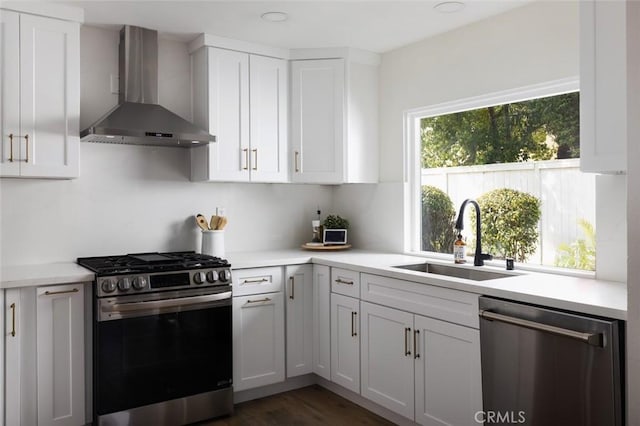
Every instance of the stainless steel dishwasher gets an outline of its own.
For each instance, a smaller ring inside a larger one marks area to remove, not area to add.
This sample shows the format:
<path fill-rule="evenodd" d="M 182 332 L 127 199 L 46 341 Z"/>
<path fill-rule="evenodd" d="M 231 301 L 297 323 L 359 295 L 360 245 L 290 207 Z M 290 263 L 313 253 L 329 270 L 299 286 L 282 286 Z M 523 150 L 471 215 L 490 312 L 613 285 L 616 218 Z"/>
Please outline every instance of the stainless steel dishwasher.
<path fill-rule="evenodd" d="M 623 321 L 591 317 L 487 297 L 479 297 L 483 404 L 483 412 L 476 416 L 476 421 L 487 425 L 498 424 L 601 426 L 622 426 L 624 418 Z"/>

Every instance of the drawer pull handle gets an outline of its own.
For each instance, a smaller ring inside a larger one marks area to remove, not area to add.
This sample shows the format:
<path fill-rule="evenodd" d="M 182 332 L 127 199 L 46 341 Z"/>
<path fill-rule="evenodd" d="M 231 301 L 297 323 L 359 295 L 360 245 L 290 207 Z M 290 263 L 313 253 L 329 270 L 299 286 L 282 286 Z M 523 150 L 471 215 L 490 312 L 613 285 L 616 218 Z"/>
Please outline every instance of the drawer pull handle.
<path fill-rule="evenodd" d="M 411 328 L 407 328 L 409 327 L 405 328 L 405 356 L 409 356 L 411 355 L 411 351 L 409 347 L 409 336 L 411 332 Z"/>
<path fill-rule="evenodd" d="M 289 298 L 292 300 L 294 300 L 294 285 L 295 281 L 293 276 L 290 277 L 291 290 Z"/>
<path fill-rule="evenodd" d="M 418 352 L 418 342 L 419 336 L 418 338 L 420 331 L 418 330 L 414 330 L 414 359 L 416 359 L 420 358 L 420 354 Z"/>
<path fill-rule="evenodd" d="M 295 172 L 300 172 L 299 165 L 299 152 L 297 151 L 295 151 L 295 158 L 294 162 Z"/>
<path fill-rule="evenodd" d="M 13 133 L 11 133 L 10 135 L 9 133 L 10 147 L 10 156 L 8 161 L 11 162 L 15 161 L 14 160 L 13 155 Z"/>
<path fill-rule="evenodd" d="M 354 285 L 354 281 L 351 281 L 343 280 L 340 278 L 339 278 L 335 280 L 336 282 L 337 283 L 349 285 Z"/>
<path fill-rule="evenodd" d="M 72 288 L 74 289 L 59 291 L 45 291 L 44 295 L 48 296 L 64 294 L 71 293 L 77 293 L 79 290 L 76 288 Z"/>
<path fill-rule="evenodd" d="M 259 279 L 249 280 L 245 280 L 244 279 L 243 284 L 256 283 L 261 283 L 270 281 L 266 278 L 263 278 Z"/>
<path fill-rule="evenodd" d="M 245 304 L 245 305 L 250 304 L 261 303 L 270 302 L 272 299 L 268 297 L 265 298 L 257 300 L 247 300 L 247 301 Z"/>
<path fill-rule="evenodd" d="M 29 161 L 29 136 L 27 133 L 24 137 L 26 142 L 26 154 L 25 163 L 28 163 Z"/>
<path fill-rule="evenodd" d="M 14 337 L 16 336 L 16 326 L 15 315 L 16 307 L 15 303 L 13 303 L 10 306 L 11 311 L 12 309 L 12 327 L 11 336 Z"/>
<path fill-rule="evenodd" d="M 353 312 L 351 313 L 352 317 L 352 328 L 351 326 L 352 331 L 351 332 L 351 336 L 353 337 L 357 336 L 357 332 L 355 328 L 355 325 L 357 316 L 357 312 Z"/>
<path fill-rule="evenodd" d="M 249 150 L 245 148 L 246 149 L 242 149 L 242 151 L 245 155 L 245 165 L 241 168 L 244 170 L 248 170 L 249 160 L 249 154 L 248 152 Z"/>
<path fill-rule="evenodd" d="M 258 170 L 258 151 L 257 149 L 253 149 L 252 151 L 254 154 L 254 161 L 253 165 L 252 170 Z"/>

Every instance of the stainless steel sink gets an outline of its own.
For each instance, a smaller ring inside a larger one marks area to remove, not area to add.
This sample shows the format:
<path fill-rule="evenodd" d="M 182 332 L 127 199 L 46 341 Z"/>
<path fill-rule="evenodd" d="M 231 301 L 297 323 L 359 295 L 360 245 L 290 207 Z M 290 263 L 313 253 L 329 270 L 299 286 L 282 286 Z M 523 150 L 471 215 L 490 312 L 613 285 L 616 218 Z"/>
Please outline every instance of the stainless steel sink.
<path fill-rule="evenodd" d="M 487 270 L 466 268 L 428 263 L 421 263 L 419 264 L 392 266 L 393 268 L 397 268 L 425 273 L 441 275 L 477 281 L 492 280 L 492 279 L 505 278 L 515 276 L 510 274 Z"/>

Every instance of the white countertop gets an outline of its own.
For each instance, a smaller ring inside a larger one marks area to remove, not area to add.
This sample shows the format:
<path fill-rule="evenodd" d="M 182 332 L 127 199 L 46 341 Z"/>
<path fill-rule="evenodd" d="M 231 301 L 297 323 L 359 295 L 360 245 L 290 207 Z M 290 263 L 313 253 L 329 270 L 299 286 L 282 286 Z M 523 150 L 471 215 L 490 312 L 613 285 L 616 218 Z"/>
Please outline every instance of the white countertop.
<path fill-rule="evenodd" d="M 408 255 L 351 250 L 342 252 L 317 252 L 295 249 L 285 250 L 228 253 L 227 258 L 235 269 L 310 263 L 310 262 L 421 283 L 445 287 L 478 294 L 497 297 L 600 316 L 625 320 L 627 312 L 627 288 L 625 283 L 603 281 L 586 278 L 579 278 L 557 275 L 515 271 L 513 277 L 482 281 L 475 281 L 393 268 L 394 265 L 412 264 L 425 262 L 449 264 L 449 262 Z M 72 262 L 4 267 L 0 271 L 0 288 L 10 288 L 80 282 L 91 282 L 95 279 L 92 272 Z M 483 266 L 483 270 L 505 271 L 499 268 Z M 477 268 L 470 265 L 461 265 L 462 268 Z"/>
<path fill-rule="evenodd" d="M 10 288 L 60 284 L 67 283 L 92 282 L 94 279 L 94 273 L 72 262 L 57 263 L 30 265 L 3 267 L 0 271 L 0 289 Z"/>
<path fill-rule="evenodd" d="M 297 250 L 228 253 L 227 257 L 234 269 L 243 268 L 306 263 L 310 262 L 405 280 L 456 289 L 488 296 L 492 296 L 594 315 L 626 320 L 627 310 L 627 286 L 623 283 L 539 273 L 515 271 L 513 277 L 482 281 L 475 281 L 393 268 L 394 265 L 412 264 L 426 262 L 445 264 L 449 262 L 408 255 L 380 253 L 354 250 L 339 252 L 316 252 Z M 482 269 L 508 272 L 502 269 L 483 265 Z M 471 265 L 458 265 L 463 268 L 477 268 Z"/>

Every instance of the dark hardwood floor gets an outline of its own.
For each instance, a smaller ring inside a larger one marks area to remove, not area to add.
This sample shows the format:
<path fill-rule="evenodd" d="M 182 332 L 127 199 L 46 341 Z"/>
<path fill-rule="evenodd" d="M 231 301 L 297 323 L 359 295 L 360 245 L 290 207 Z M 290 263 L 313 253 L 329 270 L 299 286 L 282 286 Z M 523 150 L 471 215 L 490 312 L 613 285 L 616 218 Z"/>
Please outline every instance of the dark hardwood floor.
<path fill-rule="evenodd" d="M 242 403 L 236 405 L 234 415 L 203 423 L 201 426 L 226 426 L 249 425 L 253 426 L 292 425 L 391 425 L 394 424 L 337 395 L 317 385 L 307 387 L 263 398 Z"/>

